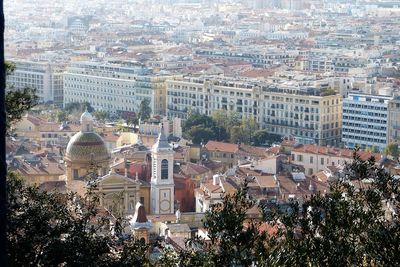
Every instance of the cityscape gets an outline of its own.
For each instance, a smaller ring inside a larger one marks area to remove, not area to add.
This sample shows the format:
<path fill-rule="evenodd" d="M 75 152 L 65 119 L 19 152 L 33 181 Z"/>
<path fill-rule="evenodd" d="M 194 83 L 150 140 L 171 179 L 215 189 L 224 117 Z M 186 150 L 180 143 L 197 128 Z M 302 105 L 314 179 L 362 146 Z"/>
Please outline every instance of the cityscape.
<path fill-rule="evenodd" d="M 400 162 L 400 1 L 390 0 L 68 0 L 17 0 L 4 2 L 4 52 L 6 71 L 5 109 L 7 116 L 5 140 L 8 202 L 8 254 L 10 266 L 375 266 L 398 266 L 400 249 Z"/>

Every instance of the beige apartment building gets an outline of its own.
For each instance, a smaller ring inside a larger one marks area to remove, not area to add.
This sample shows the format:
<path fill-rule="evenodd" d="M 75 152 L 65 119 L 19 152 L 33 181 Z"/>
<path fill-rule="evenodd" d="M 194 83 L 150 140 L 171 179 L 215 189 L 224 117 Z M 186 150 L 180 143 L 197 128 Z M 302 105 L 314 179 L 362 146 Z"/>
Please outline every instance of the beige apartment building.
<path fill-rule="evenodd" d="M 313 175 L 331 166 L 333 167 L 342 166 L 347 162 L 351 162 L 353 160 L 353 156 L 354 150 L 350 149 L 343 149 L 334 147 L 322 146 L 306 144 L 307 145 L 299 145 L 294 148 L 291 153 L 291 163 L 296 165 L 303 166 L 306 175 Z M 359 151 L 358 154 L 362 160 L 368 160 L 372 155 L 378 163 L 382 156 L 378 153 L 375 153 L 364 151 Z"/>
<path fill-rule="evenodd" d="M 308 86 L 269 82 L 263 82 L 252 80 L 245 80 L 235 81 L 225 78 L 212 78 L 203 77 L 199 78 L 185 78 L 181 80 L 167 80 L 167 117 L 178 117 L 186 120 L 189 111 L 194 111 L 202 114 L 211 115 L 214 110 L 221 109 L 238 112 L 243 117 L 253 117 L 259 123 L 261 128 L 266 128 L 272 133 L 284 136 L 296 137 L 297 142 L 324 145 L 339 145 L 341 136 L 342 118 L 342 97 L 338 94 L 321 96 L 321 87 L 315 86 Z"/>
<path fill-rule="evenodd" d="M 260 89 L 252 83 L 243 81 L 233 81 L 228 79 L 194 78 L 186 78 L 179 80 L 167 80 L 167 113 L 168 117 L 178 117 L 186 120 L 189 111 L 193 111 L 208 115 L 212 115 L 212 110 L 224 109 L 230 111 L 235 111 L 244 117 L 255 117 L 258 122 L 261 122 L 258 118 L 258 105 Z"/>
<path fill-rule="evenodd" d="M 393 142 L 398 142 L 400 139 L 400 97 L 395 97 L 394 99 L 389 101 L 388 108 L 388 118 L 387 139 L 387 144 L 389 144 Z"/>
<path fill-rule="evenodd" d="M 338 94 L 327 96 L 312 95 L 302 94 L 296 90 L 272 88 L 268 88 L 262 92 L 262 100 L 260 100 L 262 119 L 263 117 L 262 125 L 272 133 L 284 136 L 294 137 L 300 143 L 308 144 L 331 145 L 339 145 L 341 136 L 342 118 L 342 97 Z"/>

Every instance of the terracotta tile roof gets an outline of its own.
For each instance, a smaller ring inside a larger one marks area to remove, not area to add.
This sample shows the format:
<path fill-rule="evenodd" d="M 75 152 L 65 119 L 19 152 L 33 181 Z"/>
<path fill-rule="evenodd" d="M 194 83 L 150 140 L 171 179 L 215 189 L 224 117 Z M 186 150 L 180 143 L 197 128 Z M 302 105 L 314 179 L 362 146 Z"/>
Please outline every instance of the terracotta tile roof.
<path fill-rule="evenodd" d="M 274 176 L 269 175 L 266 175 L 262 176 L 254 176 L 256 177 L 255 179 L 260 187 L 263 188 L 273 188 L 277 187 L 277 184 L 274 178 Z"/>
<path fill-rule="evenodd" d="M 222 186 L 225 194 L 232 194 L 236 192 L 237 190 L 232 184 L 226 181 L 222 181 Z"/>
<path fill-rule="evenodd" d="M 265 149 L 263 148 L 256 147 L 248 145 L 241 145 L 240 148 L 240 152 L 247 154 L 249 154 L 253 156 L 259 157 L 263 157 L 267 154 L 265 154 Z"/>
<path fill-rule="evenodd" d="M 220 186 L 218 185 L 213 185 L 212 181 L 202 184 L 202 187 L 208 190 L 208 192 L 212 193 L 216 193 L 221 192 L 222 194 L 222 190 Z"/>
<path fill-rule="evenodd" d="M 329 192 L 329 185 L 327 182 L 319 181 L 315 178 L 311 178 L 307 177 L 305 181 L 297 182 L 294 181 L 289 177 L 285 175 L 282 175 L 277 177 L 280 183 L 281 197 L 285 200 L 287 200 L 289 195 L 296 195 L 297 198 L 301 196 L 306 197 L 317 192 L 325 193 L 323 192 Z M 315 190 L 309 190 L 310 183 Z"/>
<path fill-rule="evenodd" d="M 235 144 L 221 142 L 213 141 L 208 141 L 208 142 L 205 146 L 205 148 L 209 151 L 218 151 L 225 152 L 234 153 L 238 152 L 239 148 L 239 145 Z"/>
<path fill-rule="evenodd" d="M 213 171 L 216 170 L 217 170 L 223 167 L 223 164 L 215 161 L 209 160 L 205 161 L 203 161 L 202 164 L 206 167 Z"/>
<path fill-rule="evenodd" d="M 45 121 L 38 117 L 34 116 L 30 114 L 27 114 L 26 116 L 27 120 L 36 126 L 40 126 L 43 123 L 45 123 Z"/>
<path fill-rule="evenodd" d="M 269 154 L 277 155 L 280 151 L 280 146 L 275 146 L 273 147 L 269 147 L 271 148 L 266 149 L 266 153 Z"/>
<path fill-rule="evenodd" d="M 273 76 L 275 72 L 270 70 L 264 69 L 250 69 L 252 70 L 247 70 L 243 72 L 241 72 L 241 76 L 254 78 L 263 77 L 268 77 Z"/>
<path fill-rule="evenodd" d="M 104 141 L 107 142 L 117 142 L 117 140 L 118 140 L 120 136 L 116 134 L 112 133 L 102 133 L 100 134 Z"/>
<path fill-rule="evenodd" d="M 40 125 L 40 129 L 38 129 L 42 132 L 76 132 L 80 131 L 80 126 L 78 125 L 73 124 L 69 124 L 65 127 L 60 128 L 60 124 L 53 122 L 42 122 Z"/>
<path fill-rule="evenodd" d="M 189 162 L 186 163 L 186 164 L 181 167 L 181 172 L 188 176 L 195 175 L 199 175 L 204 174 L 210 171 L 207 167 L 197 164 Z"/>
<path fill-rule="evenodd" d="M 64 165 L 57 162 L 53 162 L 46 159 L 42 159 L 38 164 L 27 164 L 29 163 L 23 161 L 23 159 L 15 159 L 18 163 L 18 167 L 16 171 L 20 173 L 25 176 L 59 176 L 64 174 L 65 172 L 65 167 Z"/>

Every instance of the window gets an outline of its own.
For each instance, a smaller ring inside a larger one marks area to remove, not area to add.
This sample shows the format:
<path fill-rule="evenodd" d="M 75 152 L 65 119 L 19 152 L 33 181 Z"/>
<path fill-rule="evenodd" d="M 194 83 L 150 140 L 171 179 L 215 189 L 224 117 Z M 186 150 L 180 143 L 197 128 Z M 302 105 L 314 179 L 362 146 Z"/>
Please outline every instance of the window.
<path fill-rule="evenodd" d="M 77 169 L 73 169 L 73 177 L 74 179 L 78 179 L 79 178 L 79 174 Z"/>
<path fill-rule="evenodd" d="M 168 179 L 168 160 L 165 159 L 161 161 L 161 179 Z"/>
<path fill-rule="evenodd" d="M 302 162 L 303 158 L 302 155 L 297 155 L 297 161 Z"/>
<path fill-rule="evenodd" d="M 310 156 L 310 164 L 314 163 L 313 162 L 313 156 Z"/>
<path fill-rule="evenodd" d="M 324 165 L 324 158 L 321 158 L 321 165 Z"/>

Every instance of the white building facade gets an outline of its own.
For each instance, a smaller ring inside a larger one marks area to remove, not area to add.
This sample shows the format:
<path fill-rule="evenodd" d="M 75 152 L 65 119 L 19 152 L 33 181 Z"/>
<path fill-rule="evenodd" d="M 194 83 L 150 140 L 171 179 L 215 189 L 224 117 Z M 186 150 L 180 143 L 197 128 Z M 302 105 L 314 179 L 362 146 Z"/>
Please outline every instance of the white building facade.
<path fill-rule="evenodd" d="M 61 106 L 63 102 L 63 73 L 64 69 L 62 65 L 45 61 L 32 61 L 12 60 L 16 65 L 13 73 L 7 76 L 7 84 L 14 87 L 16 89 L 23 89 L 28 87 L 36 90 L 36 93 L 39 98 L 39 103 L 53 103 L 58 106 Z"/>
<path fill-rule="evenodd" d="M 151 188 L 151 210 L 152 214 L 170 214 L 174 213 L 174 183 L 173 176 L 174 156 L 174 152 L 172 148 L 169 144 L 167 138 L 163 132 L 163 128 L 162 128 L 157 141 L 152 148 L 152 165 Z"/>
<path fill-rule="evenodd" d="M 88 102 L 97 110 L 101 110 L 111 112 L 138 112 L 140 104 L 144 99 L 149 99 L 151 108 L 153 114 L 163 115 L 165 111 L 165 103 L 166 99 L 165 80 L 170 77 L 153 75 L 151 74 L 151 70 L 135 63 L 121 62 L 113 64 L 109 63 L 75 62 L 67 67 L 64 79 L 64 93 L 65 91 L 64 105 L 73 102 Z"/>
<path fill-rule="evenodd" d="M 375 147 L 382 151 L 384 150 L 387 144 L 388 120 L 388 105 L 392 97 L 388 96 L 357 94 L 349 94 L 347 98 L 343 100 L 343 119 L 342 140 L 347 148 L 353 148 L 359 145 L 362 149 Z"/>

